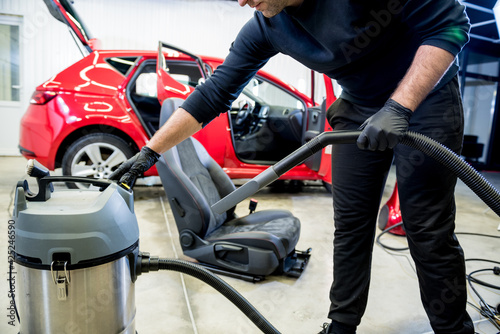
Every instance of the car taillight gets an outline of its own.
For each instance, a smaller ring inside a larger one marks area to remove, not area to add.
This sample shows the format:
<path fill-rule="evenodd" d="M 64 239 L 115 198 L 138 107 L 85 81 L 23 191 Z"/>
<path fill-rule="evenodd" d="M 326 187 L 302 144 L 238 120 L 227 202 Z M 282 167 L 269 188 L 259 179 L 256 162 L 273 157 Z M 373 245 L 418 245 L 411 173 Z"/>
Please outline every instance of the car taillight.
<path fill-rule="evenodd" d="M 47 91 L 35 91 L 32 95 L 30 102 L 32 104 L 41 105 L 45 104 L 57 96 L 57 92 Z"/>

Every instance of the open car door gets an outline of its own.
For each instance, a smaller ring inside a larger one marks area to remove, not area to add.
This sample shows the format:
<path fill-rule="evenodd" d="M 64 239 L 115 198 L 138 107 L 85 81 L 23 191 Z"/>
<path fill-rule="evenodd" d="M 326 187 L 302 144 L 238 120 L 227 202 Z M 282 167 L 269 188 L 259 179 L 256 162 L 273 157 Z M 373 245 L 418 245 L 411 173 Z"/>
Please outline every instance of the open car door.
<path fill-rule="evenodd" d="M 78 45 L 79 49 L 82 45 L 88 53 L 90 53 L 101 48 L 100 40 L 93 38 L 76 11 L 72 5 L 70 0 L 44 0 L 45 3 L 51 15 L 59 21 L 67 25 L 76 38 L 82 43 Z"/>
<path fill-rule="evenodd" d="M 328 108 L 336 99 L 334 92 L 332 80 L 327 75 L 322 75 L 326 97 L 319 107 L 309 108 L 308 119 L 304 134 L 304 143 L 310 140 L 325 131 L 332 130 L 326 120 L 326 112 Z M 315 154 L 305 161 L 305 165 L 322 176 L 324 182 L 331 184 L 331 147 L 329 146 Z M 311 94 L 314 98 L 314 74 L 312 74 L 312 90 Z"/>
<path fill-rule="evenodd" d="M 180 76 L 178 81 L 172 76 L 165 58 L 164 51 L 169 52 L 171 56 L 176 56 L 182 54 L 187 56 L 193 60 L 197 65 L 200 71 L 201 79 L 204 80 L 208 77 L 209 73 L 208 68 L 198 56 L 189 53 L 185 51 L 161 41 L 160 40 L 158 47 L 157 63 L 156 67 L 157 77 L 157 96 L 161 105 L 166 98 L 180 98 L 185 100 L 194 89 L 193 85 L 189 85 L 189 79 L 184 83 Z"/>

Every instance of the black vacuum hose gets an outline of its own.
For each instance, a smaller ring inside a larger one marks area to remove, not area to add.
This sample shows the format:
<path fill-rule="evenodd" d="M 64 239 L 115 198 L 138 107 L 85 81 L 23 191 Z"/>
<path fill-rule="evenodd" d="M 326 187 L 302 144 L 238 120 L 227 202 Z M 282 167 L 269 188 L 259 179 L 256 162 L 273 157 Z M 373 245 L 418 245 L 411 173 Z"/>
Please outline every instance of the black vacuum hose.
<path fill-rule="evenodd" d="M 400 143 L 422 152 L 450 169 L 500 217 L 500 193 L 480 174 L 457 154 L 438 142 L 421 134 L 409 131 L 404 136 Z M 252 195 L 260 189 L 326 146 L 331 144 L 354 143 L 360 131 L 340 131 L 323 133 L 298 149 L 247 183 L 247 187 L 240 187 L 211 208 L 217 212 L 222 212 L 226 206 L 231 207 L 238 203 L 240 199 Z M 242 311 L 262 332 L 272 334 L 279 333 L 249 302 L 227 283 L 200 265 L 181 260 L 152 258 L 146 253 L 141 253 L 142 258 L 139 262 L 142 268 L 138 272 L 148 272 L 152 270 L 170 270 L 184 273 L 199 279 L 210 285 L 223 295 Z"/>
<path fill-rule="evenodd" d="M 410 131 L 408 131 L 400 142 L 405 145 L 416 149 L 433 158 L 448 168 L 453 172 L 500 217 L 500 193 L 480 174 L 476 170 L 453 151 L 434 140 L 421 134 Z"/>
<path fill-rule="evenodd" d="M 259 190 L 276 180 L 282 175 L 328 145 L 354 143 L 362 131 L 356 130 L 345 131 L 338 131 L 324 132 L 302 146 L 263 172 L 247 182 L 225 197 L 220 200 L 211 207 L 214 212 L 221 213 L 226 211 L 248 197 L 253 195 Z M 442 144 L 430 138 L 416 132 L 408 131 L 401 140 L 401 144 L 408 146 L 420 151 L 434 159 L 448 168 L 454 173 L 472 190 L 500 217 L 500 193 L 478 172 L 458 155 Z"/>
<path fill-rule="evenodd" d="M 146 272 L 160 270 L 167 270 L 180 272 L 197 278 L 210 285 L 224 296 L 236 306 L 264 333 L 269 334 L 279 334 L 280 332 L 267 320 L 240 294 L 226 282 L 203 267 L 197 264 L 175 259 L 168 259 L 153 257 L 149 258 L 148 254 L 143 252 L 141 262 L 141 271 Z"/>

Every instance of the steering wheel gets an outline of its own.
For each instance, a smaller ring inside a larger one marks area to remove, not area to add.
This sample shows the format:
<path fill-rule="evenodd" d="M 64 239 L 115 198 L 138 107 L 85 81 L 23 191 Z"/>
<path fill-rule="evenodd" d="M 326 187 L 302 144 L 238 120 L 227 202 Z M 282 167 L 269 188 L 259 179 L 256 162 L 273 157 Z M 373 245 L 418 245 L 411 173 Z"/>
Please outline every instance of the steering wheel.
<path fill-rule="evenodd" d="M 235 124 L 238 125 L 242 125 L 244 122 L 253 111 L 254 107 L 250 102 L 246 101 L 244 101 L 241 105 L 239 109 L 235 120 Z"/>

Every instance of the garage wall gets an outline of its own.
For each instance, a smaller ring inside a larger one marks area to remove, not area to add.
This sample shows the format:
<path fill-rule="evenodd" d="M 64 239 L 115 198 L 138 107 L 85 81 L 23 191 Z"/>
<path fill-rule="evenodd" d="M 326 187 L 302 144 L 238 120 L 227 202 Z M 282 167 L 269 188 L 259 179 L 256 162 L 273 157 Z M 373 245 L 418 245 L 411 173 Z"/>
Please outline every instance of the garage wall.
<path fill-rule="evenodd" d="M 208 0 L 108 0 L 75 0 L 75 6 L 94 36 L 100 38 L 103 44 L 103 48 L 116 49 L 128 48 L 135 49 L 147 49 L 156 48 L 159 39 L 197 54 L 216 56 L 222 58 L 227 55 L 230 45 L 240 29 L 254 15 L 254 10 L 246 6 L 241 8 L 236 1 Z M 302 90 L 307 90 L 307 86 L 304 81 L 304 74 L 307 82 L 309 73 L 307 69 L 287 56 L 279 55 L 266 65 L 265 69 Z"/>
<path fill-rule="evenodd" d="M 241 8 L 236 1 L 208 0 L 75 0 L 73 4 L 93 36 L 100 39 L 104 49 L 156 49 L 158 40 L 165 41 L 194 53 L 222 57 L 226 56 L 230 45 L 239 30 L 253 14 L 254 10 L 248 7 Z M 19 121 L 28 105 L 29 99 L 36 86 L 81 58 L 81 54 L 66 27 L 51 16 L 42 0 L 0 0 L 0 17 L 14 17 L 20 21 L 20 63 L 21 79 L 20 102 L 7 104 L 0 102 L 0 155 L 11 155 L 18 154 L 17 149 Z M 287 56 L 279 55 L 270 61 L 264 69 L 307 93 L 309 86 L 309 70 Z"/>
<path fill-rule="evenodd" d="M 17 148 L 20 118 L 28 106 L 29 99 L 36 85 L 42 82 L 81 57 L 67 30 L 60 29 L 49 14 L 42 0 L 0 0 L 0 24 L 15 24 L 19 26 L 19 59 L 15 60 L 19 63 L 20 78 L 19 101 L 0 101 L 0 155 L 19 155 Z"/>

